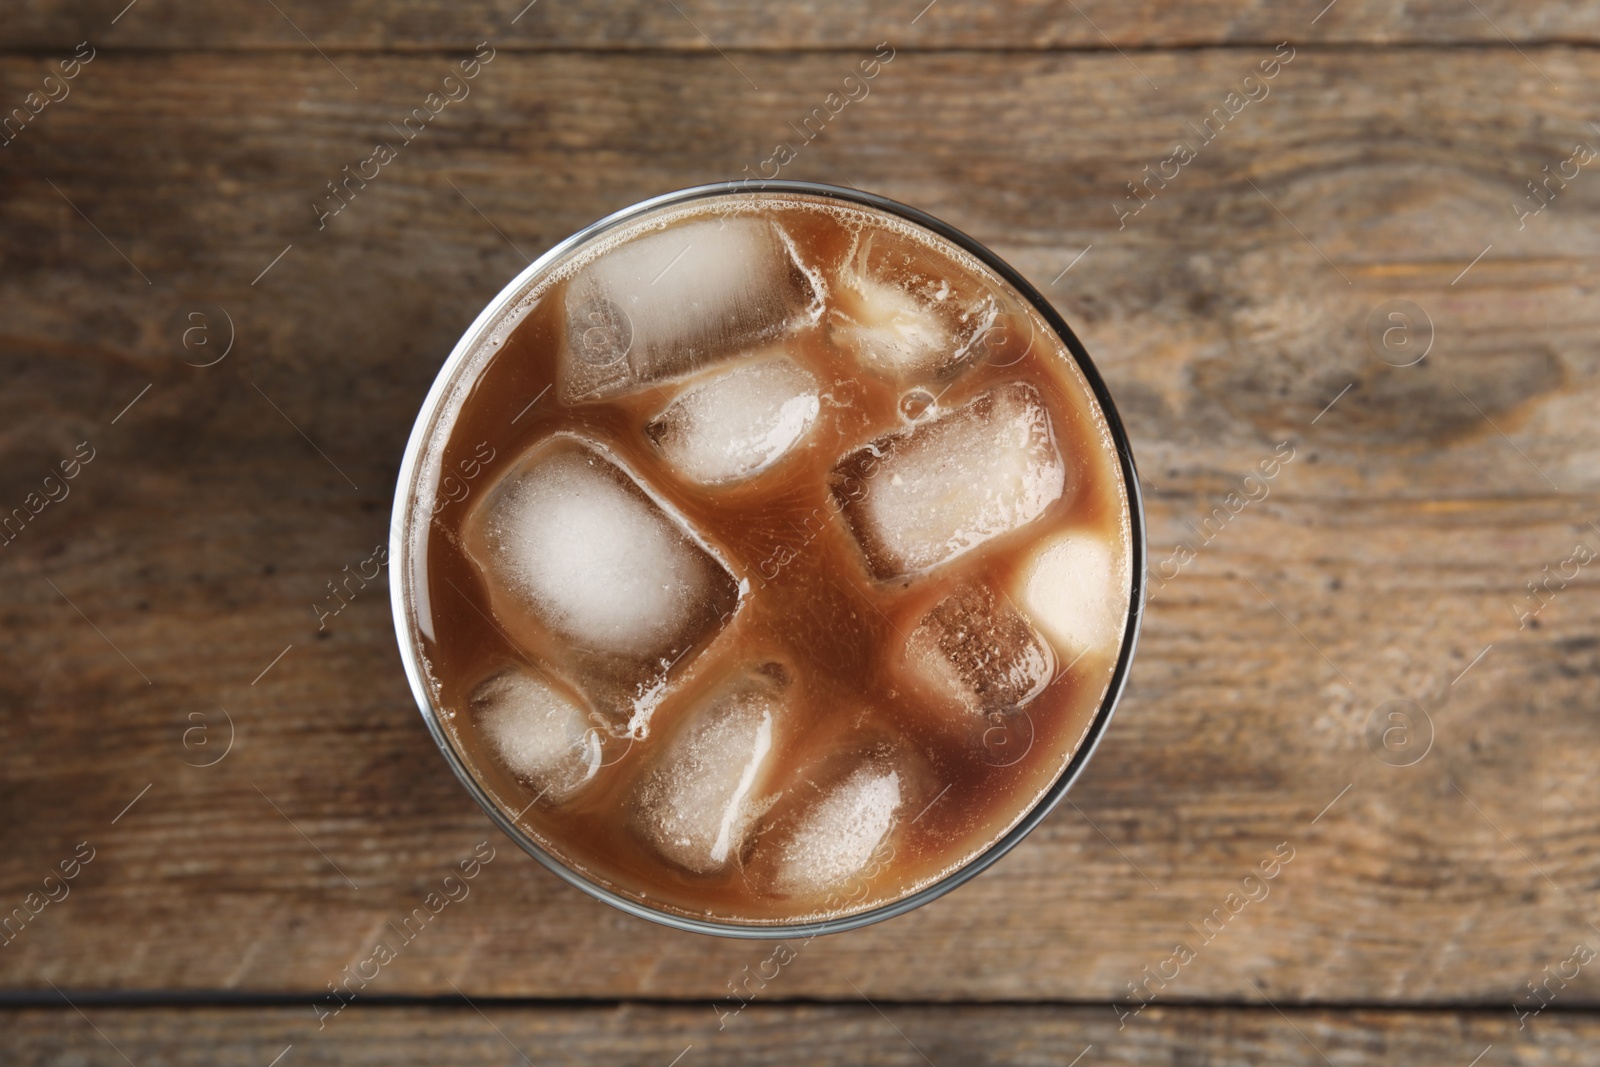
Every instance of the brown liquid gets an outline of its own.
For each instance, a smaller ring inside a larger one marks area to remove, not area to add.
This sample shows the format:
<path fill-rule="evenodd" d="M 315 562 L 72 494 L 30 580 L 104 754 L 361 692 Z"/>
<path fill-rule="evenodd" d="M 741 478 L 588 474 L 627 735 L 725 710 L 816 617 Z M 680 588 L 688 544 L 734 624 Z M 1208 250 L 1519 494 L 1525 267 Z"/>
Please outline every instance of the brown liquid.
<path fill-rule="evenodd" d="M 1122 580 L 1120 611 L 1125 616 L 1129 527 L 1127 495 L 1099 406 L 1063 345 L 1013 291 L 931 233 L 920 251 L 909 242 L 904 223 L 800 196 L 743 196 L 676 208 L 671 225 L 728 211 L 775 220 L 791 238 L 801 262 L 818 269 L 837 299 L 837 276 L 873 230 L 880 260 L 918 259 L 925 275 L 944 275 L 998 296 L 999 312 L 978 357 L 910 381 L 862 366 L 826 316 L 775 343 L 816 378 L 825 399 L 804 439 L 767 470 L 721 488 L 696 485 L 665 468 L 647 426 L 677 394 L 736 362 L 703 365 L 693 377 L 565 404 L 557 360 L 568 335 L 567 276 L 538 290 L 519 322 L 489 344 L 454 413 L 444 407 L 423 471 L 414 517 L 434 512 L 426 530 L 413 523 L 413 572 L 426 589 L 416 641 L 445 728 L 474 777 L 521 828 L 567 866 L 621 895 L 670 912 L 731 922 L 772 923 L 849 914 L 898 899 L 973 859 L 1019 820 L 1062 772 L 1082 741 L 1107 691 L 1122 636 L 1081 656 L 1056 647 L 1047 683 L 1021 710 L 987 716 L 966 709 L 905 669 L 909 637 L 942 600 L 963 588 L 999 591 L 986 600 L 1014 605 L 1028 562 L 1043 540 L 1067 530 L 1090 532 L 1109 546 Z M 681 654 L 643 738 L 629 739 L 611 718 L 600 770 L 571 796 L 554 803 L 509 769 L 485 736 L 469 700 L 484 681 L 509 667 L 529 665 L 574 687 L 559 633 L 540 633 L 494 610 L 482 568 L 466 551 L 470 515 L 504 473 L 559 432 L 603 445 L 749 586 L 724 628 Z M 954 411 L 991 389 L 1021 381 L 1038 391 L 1065 468 L 1065 490 L 1035 519 L 925 572 L 885 577 L 870 565 L 843 511 L 838 464 L 871 441 Z M 720 870 L 697 874 L 667 859 L 638 832 L 637 797 L 662 754 L 720 688 L 750 669 L 764 669 L 784 694 L 765 792 L 781 792 Z M 892 828 L 867 869 L 827 892 L 783 890 L 770 875 L 787 822 L 855 767 L 898 766 L 901 792 Z"/>

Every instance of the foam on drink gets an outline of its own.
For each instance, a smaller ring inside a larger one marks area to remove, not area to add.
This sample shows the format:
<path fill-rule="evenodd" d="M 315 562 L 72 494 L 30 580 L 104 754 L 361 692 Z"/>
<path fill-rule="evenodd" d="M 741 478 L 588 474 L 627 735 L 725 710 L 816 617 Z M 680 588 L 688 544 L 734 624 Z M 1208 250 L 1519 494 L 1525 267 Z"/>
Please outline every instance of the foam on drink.
<path fill-rule="evenodd" d="M 545 850 L 594 882 L 657 908 L 734 923 L 778 923 L 848 914 L 898 899 L 968 862 L 1016 824 L 1073 758 L 1110 683 L 1129 609 L 1131 553 L 1127 494 L 1104 415 L 1062 342 L 1005 282 L 957 247 L 904 221 L 869 209 L 801 195 L 749 194 L 677 205 L 608 233 L 536 280 L 455 378 L 421 469 L 415 544 L 419 657 L 454 745 L 481 785 Z M 495 448 L 464 500 L 434 499 L 443 472 L 460 470 L 483 440 Z"/>

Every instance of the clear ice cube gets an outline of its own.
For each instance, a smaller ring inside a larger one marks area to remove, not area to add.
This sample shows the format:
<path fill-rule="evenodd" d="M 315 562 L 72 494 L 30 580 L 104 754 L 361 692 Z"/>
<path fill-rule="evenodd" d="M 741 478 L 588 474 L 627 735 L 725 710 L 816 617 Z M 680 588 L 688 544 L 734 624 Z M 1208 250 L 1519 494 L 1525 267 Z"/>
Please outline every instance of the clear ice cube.
<path fill-rule="evenodd" d="M 774 464 L 806 435 L 818 415 L 820 404 L 816 379 L 789 359 L 780 357 L 741 365 L 691 386 L 671 402 L 647 427 L 647 433 L 671 468 L 689 480 L 705 485 L 727 484 L 747 478 Z"/>
<path fill-rule="evenodd" d="M 783 714 L 779 689 L 766 678 L 751 674 L 729 685 L 692 713 L 692 718 L 664 750 L 661 759 L 640 786 L 634 805 L 636 829 L 665 858 L 694 873 L 711 873 L 740 857 L 754 821 L 764 812 L 763 792 L 772 770 L 775 733 Z"/>
<path fill-rule="evenodd" d="M 774 833 L 775 864 L 771 875 L 773 888 L 780 893 L 815 896 L 830 892 L 843 898 L 857 896 L 861 887 L 853 884 L 886 843 L 903 809 L 906 789 L 902 773 L 890 760 L 869 760 L 821 791 L 797 816 L 785 830 Z"/>
<path fill-rule="evenodd" d="M 1021 573 L 1020 606 L 1054 643 L 1059 654 L 1071 662 L 1086 654 L 1098 651 L 1114 653 L 1119 650 L 1129 608 L 1131 585 L 1124 554 L 1116 552 L 1101 536 L 1085 531 L 1068 531 L 1045 541 L 1034 552 Z"/>
<path fill-rule="evenodd" d="M 1011 713 L 1028 704 L 1048 686 L 1054 674 L 1055 660 L 1051 647 L 1020 612 L 984 585 L 965 585 L 943 599 L 920 620 L 907 639 L 908 664 L 921 683 L 940 698 L 950 698 L 977 716 Z"/>
<path fill-rule="evenodd" d="M 565 299 L 567 329 L 559 377 L 563 399 L 568 402 L 609 397 L 682 376 L 820 318 L 824 292 L 821 280 L 801 263 L 792 240 L 775 221 L 745 217 L 690 222 L 635 238 L 606 251 L 580 270 L 567 284 Z"/>
<path fill-rule="evenodd" d="M 469 703 L 475 721 L 504 765 L 551 801 L 560 801 L 571 795 L 594 776 L 601 763 L 602 740 L 583 705 L 534 672 L 516 667 L 487 679 L 472 693 Z"/>
<path fill-rule="evenodd" d="M 595 444 L 559 434 L 534 447 L 489 489 L 466 522 L 465 547 L 487 584 L 494 614 L 522 650 L 547 655 L 561 664 L 600 709 L 628 719 L 628 731 L 641 736 L 673 666 L 691 650 L 708 642 L 736 611 L 743 587 L 679 518 L 645 490 L 640 481 Z"/>
<path fill-rule="evenodd" d="M 947 377 L 985 352 L 985 344 L 1002 314 L 996 293 L 975 284 L 968 269 L 951 263 L 921 244 L 895 234 L 878 232 L 862 237 L 837 274 L 829 327 L 832 341 L 854 354 L 865 368 L 896 380 L 930 381 Z"/>
<path fill-rule="evenodd" d="M 925 571 L 962 555 L 1039 517 L 1066 489 L 1066 467 L 1052 432 L 1050 417 L 1037 388 L 1027 382 L 1013 382 L 991 388 L 963 406 L 881 438 L 839 460 L 830 477 L 833 494 L 875 577 L 886 580 Z"/>

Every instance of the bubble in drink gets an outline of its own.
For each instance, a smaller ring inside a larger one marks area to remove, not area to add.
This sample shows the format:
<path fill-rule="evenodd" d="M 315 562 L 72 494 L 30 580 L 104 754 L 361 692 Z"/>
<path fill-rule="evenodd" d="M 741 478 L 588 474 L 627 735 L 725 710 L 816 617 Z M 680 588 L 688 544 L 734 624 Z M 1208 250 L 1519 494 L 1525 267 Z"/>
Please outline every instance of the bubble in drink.
<path fill-rule="evenodd" d="M 739 216 L 693 222 L 628 240 L 590 263 L 568 282 L 566 336 L 560 377 L 562 397 L 566 402 L 601 399 L 677 378 L 787 332 L 821 315 L 823 294 L 819 280 L 802 265 L 790 237 L 772 219 Z"/>
<path fill-rule="evenodd" d="M 889 579 L 924 571 L 954 559 L 1036 519 L 1064 494 L 1066 469 L 1039 391 L 1030 383 L 1018 381 L 992 388 L 958 409 L 881 438 L 841 459 L 832 472 L 832 491 L 876 578 Z"/>
<path fill-rule="evenodd" d="M 533 450 L 495 482 L 466 522 L 466 547 L 487 584 L 494 613 L 511 631 L 553 632 L 569 650 L 569 664 L 594 683 L 589 696 L 606 709 L 627 718 L 630 731 L 642 732 L 668 670 L 691 648 L 708 640 L 734 614 L 740 588 L 724 565 L 626 471 L 592 443 L 562 435 Z"/>
<path fill-rule="evenodd" d="M 718 869 L 740 856 L 752 824 L 764 809 L 765 788 L 773 773 L 775 734 L 783 712 L 778 686 L 765 676 L 752 674 L 738 679 L 693 713 L 684 731 L 669 743 L 658 764 L 644 780 L 633 805 L 635 825 L 648 843 L 667 860 L 701 875 Z"/>
<path fill-rule="evenodd" d="M 578 702 L 532 672 L 518 668 L 495 675 L 480 685 L 471 698 L 470 707 L 501 761 L 514 773 L 528 781 L 541 797 L 558 803 L 592 779 L 601 765 L 602 739 L 591 723 L 586 709 Z"/>
<path fill-rule="evenodd" d="M 1000 315 L 999 300 L 953 263 L 932 256 L 925 247 L 894 234 L 868 233 L 841 269 L 829 322 L 833 341 L 856 354 L 864 368 L 896 379 L 928 381 L 945 378 L 984 353 L 984 344 Z"/>
<path fill-rule="evenodd" d="M 671 469 L 701 485 L 720 485 L 743 480 L 771 466 L 802 440 L 815 421 L 820 405 L 815 376 L 781 356 L 740 365 L 696 384 L 679 394 L 645 429 Z"/>
<path fill-rule="evenodd" d="M 946 597 L 922 618 L 907 640 L 907 660 L 912 671 L 930 692 L 934 703 L 951 698 L 972 715 L 1012 714 L 1028 704 L 1049 685 L 1055 670 L 1055 658 L 1050 646 L 1019 611 L 984 585 L 965 585 Z"/>

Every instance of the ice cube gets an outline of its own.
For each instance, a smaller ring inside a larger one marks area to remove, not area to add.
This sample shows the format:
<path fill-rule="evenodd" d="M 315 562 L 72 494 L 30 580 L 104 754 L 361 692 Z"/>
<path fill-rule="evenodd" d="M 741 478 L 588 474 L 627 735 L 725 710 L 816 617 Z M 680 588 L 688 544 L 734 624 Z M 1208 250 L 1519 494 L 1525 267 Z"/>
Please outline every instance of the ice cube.
<path fill-rule="evenodd" d="M 965 709 L 979 716 L 1014 712 L 1027 704 L 1046 688 L 1054 675 L 1055 661 L 1051 648 L 1020 612 L 983 585 L 965 585 L 945 598 L 923 617 L 910 634 L 906 647 L 909 666 L 922 683 L 943 697 L 951 697 Z"/>
<path fill-rule="evenodd" d="M 505 767 L 530 782 L 540 795 L 554 801 L 565 799 L 593 777 L 601 763 L 602 740 L 583 705 L 535 673 L 518 668 L 495 675 L 479 685 L 468 702 L 476 721 Z"/>
<path fill-rule="evenodd" d="M 782 715 L 781 697 L 774 685 L 752 675 L 729 686 L 696 711 L 640 786 L 635 805 L 635 825 L 642 836 L 665 858 L 695 873 L 710 873 L 739 858 L 754 821 L 764 812 L 763 791 L 772 769 L 775 730 Z"/>
<path fill-rule="evenodd" d="M 820 318 L 824 300 L 821 280 L 801 263 L 792 240 L 775 221 L 749 217 L 690 222 L 634 238 L 601 254 L 569 280 L 565 298 L 567 334 L 559 376 L 562 396 L 567 402 L 603 398 L 681 376 Z"/>
<path fill-rule="evenodd" d="M 865 368 L 898 380 L 931 380 L 946 377 L 985 351 L 984 345 L 1002 312 L 994 292 L 973 283 L 971 269 L 948 262 L 924 246 L 898 235 L 879 232 L 864 237 L 839 271 L 829 328 L 833 342 L 853 352 Z"/>
<path fill-rule="evenodd" d="M 1102 537 L 1086 531 L 1069 531 L 1044 541 L 1021 572 L 1020 606 L 1056 645 L 1057 652 L 1070 662 L 1091 651 L 1116 652 L 1120 647 L 1129 608 L 1131 590 L 1126 558 Z"/>
<path fill-rule="evenodd" d="M 1053 434 L 1049 414 L 1037 389 L 1024 381 L 993 387 L 961 407 L 879 439 L 838 461 L 830 478 L 833 493 L 876 578 L 890 579 L 930 569 L 964 554 L 1039 517 L 1066 489 L 1066 468 Z"/>
<path fill-rule="evenodd" d="M 672 666 L 719 631 L 738 607 L 742 586 L 685 524 L 644 489 L 639 480 L 593 443 L 558 434 L 533 447 L 492 486 L 466 520 L 465 548 L 484 576 L 494 613 L 519 645 L 566 665 L 588 698 L 603 710 L 629 717 L 629 730 L 640 736 Z"/>
<path fill-rule="evenodd" d="M 773 464 L 806 435 L 818 413 L 820 404 L 815 377 L 787 358 L 777 357 L 739 366 L 686 389 L 649 424 L 646 431 L 673 469 L 690 480 L 709 486 L 743 480 Z"/>
<path fill-rule="evenodd" d="M 853 879 L 867 867 L 891 833 L 903 804 L 904 785 L 900 770 L 890 762 L 874 760 L 859 766 L 825 790 L 804 810 L 778 842 L 773 885 L 782 894 L 815 895 L 830 891 L 847 895 Z"/>
<path fill-rule="evenodd" d="M 519 462 L 488 492 L 478 515 L 488 557 L 480 561 L 492 585 L 520 595 L 527 608 L 558 633 L 579 644 L 600 651 L 639 656 L 662 656 L 711 623 L 718 605 L 730 605 L 737 591 L 733 577 L 616 463 L 593 447 L 573 439 L 554 439 Z"/>

